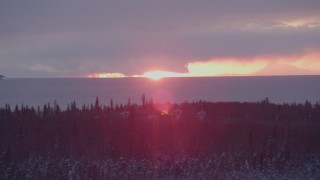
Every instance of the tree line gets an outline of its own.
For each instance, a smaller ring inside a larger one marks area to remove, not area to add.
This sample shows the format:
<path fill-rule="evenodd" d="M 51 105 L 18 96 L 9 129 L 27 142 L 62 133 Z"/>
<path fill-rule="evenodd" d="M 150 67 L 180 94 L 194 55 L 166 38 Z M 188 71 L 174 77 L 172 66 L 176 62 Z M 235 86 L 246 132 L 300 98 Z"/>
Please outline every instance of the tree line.
<path fill-rule="evenodd" d="M 97 160 L 106 159 L 119 160 L 120 158 L 140 160 L 144 159 L 151 160 L 160 156 L 165 156 L 173 159 L 182 154 L 188 157 L 197 158 L 205 157 L 211 154 L 226 154 L 231 157 L 234 167 L 241 166 L 245 162 L 255 169 L 263 169 L 271 166 L 280 170 L 289 165 L 295 166 L 305 156 L 312 154 L 317 155 L 320 151 L 320 103 L 312 104 L 308 100 L 304 103 L 276 104 L 269 102 L 268 98 L 258 102 L 213 102 L 199 101 L 174 104 L 169 102 L 163 104 L 155 103 L 152 99 L 148 100 L 142 94 L 141 105 L 131 103 L 129 98 L 127 104 L 114 105 L 112 99 L 109 105 L 101 105 L 98 96 L 93 104 L 78 106 L 76 102 L 70 103 L 66 110 L 62 110 L 58 103 L 46 104 L 42 107 L 30 107 L 26 105 L 16 106 L 12 109 L 8 104 L 0 108 L 0 166 L 4 168 L 10 165 L 19 164 L 38 157 L 45 159 L 66 158 Z M 201 119 L 198 115 L 200 111 L 202 114 Z"/>

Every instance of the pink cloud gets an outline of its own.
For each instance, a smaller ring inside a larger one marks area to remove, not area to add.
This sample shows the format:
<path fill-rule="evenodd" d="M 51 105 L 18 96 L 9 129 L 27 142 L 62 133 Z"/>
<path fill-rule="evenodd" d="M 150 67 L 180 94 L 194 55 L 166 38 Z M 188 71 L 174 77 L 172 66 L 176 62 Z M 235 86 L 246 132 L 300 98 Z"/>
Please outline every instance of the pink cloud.
<path fill-rule="evenodd" d="M 205 61 L 196 61 L 188 63 L 188 67 L 189 73 L 193 76 L 208 76 L 231 75 L 316 75 L 320 74 L 320 52 L 315 50 L 309 50 L 301 54 L 296 55 L 268 56 L 258 56 L 246 59 L 242 58 L 216 58 Z"/>

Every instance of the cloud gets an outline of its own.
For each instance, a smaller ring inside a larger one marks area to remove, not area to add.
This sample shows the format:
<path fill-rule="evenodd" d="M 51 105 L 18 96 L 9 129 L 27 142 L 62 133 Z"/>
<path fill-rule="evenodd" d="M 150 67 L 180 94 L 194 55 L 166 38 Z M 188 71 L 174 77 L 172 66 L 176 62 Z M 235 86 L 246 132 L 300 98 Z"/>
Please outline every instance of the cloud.
<path fill-rule="evenodd" d="M 267 64 L 268 63 L 262 60 L 256 60 L 248 62 L 244 61 L 240 61 L 236 59 L 215 59 L 217 60 L 212 60 L 204 62 L 192 62 L 188 64 L 188 72 L 194 76 L 219 76 L 224 75 L 222 76 L 235 75 L 250 75 L 266 66 Z"/>
<path fill-rule="evenodd" d="M 36 64 L 36 65 L 31 66 L 27 69 L 34 71 L 42 71 L 52 73 L 65 73 L 65 71 L 59 70 L 56 69 L 47 65 L 40 64 Z"/>
<path fill-rule="evenodd" d="M 320 75 L 320 51 L 313 50 L 309 50 L 301 54 L 292 55 L 272 56 L 258 56 L 247 58 L 236 57 L 222 58 L 212 58 L 208 60 L 200 60 L 187 63 L 187 72 L 182 73 L 163 70 L 148 71 L 141 75 L 133 75 L 133 77 L 145 77 L 153 79 L 160 79 L 164 77 L 200 77 L 223 76 L 255 76 L 278 75 Z"/>
<path fill-rule="evenodd" d="M 239 59 L 235 58 L 220 58 L 214 59 L 207 61 L 200 61 L 190 62 L 188 65 L 188 69 L 189 73 L 193 76 L 206 76 L 229 75 L 316 75 L 320 75 L 320 51 L 314 50 L 310 50 L 298 55 L 266 56 L 258 56 L 245 59 L 243 58 Z"/>
<path fill-rule="evenodd" d="M 309 49 L 320 49 L 320 42 L 317 37 L 320 37 L 320 1 L 310 0 L 273 0 L 267 1 L 245 0 L 201 0 L 197 1 L 189 0 L 153 1 L 145 0 L 129 1 L 125 2 L 116 0 L 100 1 L 71 0 L 65 1 L 60 0 L 52 1 L 31 0 L 27 2 L 1 1 L 0 6 L 0 71 L 11 77 L 33 77 L 37 76 L 46 77 L 80 77 L 98 72 L 120 72 L 129 76 L 136 74 L 142 74 L 147 71 L 161 69 L 165 71 L 184 73 L 188 72 L 188 63 L 192 71 L 203 62 L 212 68 L 226 65 L 216 64 L 219 59 L 228 60 L 230 68 L 237 65 L 253 69 L 258 69 L 258 59 L 255 65 L 246 64 L 247 59 L 252 59 L 256 57 L 287 57 L 300 55 Z M 306 69 L 317 73 L 317 68 L 309 65 L 304 61 L 300 62 L 293 58 L 286 59 L 295 63 L 284 63 L 302 69 Z M 220 73 L 252 73 L 249 70 L 238 72 L 233 71 Z M 272 59 L 263 59 L 263 63 L 269 64 Z"/>
<path fill-rule="evenodd" d="M 94 73 L 96 74 L 91 74 L 86 77 L 93 78 L 122 78 L 127 77 L 127 76 L 121 73 Z"/>
<path fill-rule="evenodd" d="M 282 22 L 282 27 L 286 27 L 301 28 L 316 28 L 320 27 L 320 18 L 302 18 L 298 19 L 289 20 Z"/>
<path fill-rule="evenodd" d="M 320 51 L 312 49 L 299 54 L 283 55 L 264 55 L 248 57 L 223 57 L 211 58 L 207 60 L 197 60 L 189 62 L 185 65 L 186 71 L 184 72 L 168 71 L 168 69 L 161 69 L 150 71 L 146 71 L 140 75 L 138 74 L 133 75 L 123 72 L 115 72 L 111 73 L 102 71 L 98 72 L 88 66 L 83 66 L 74 71 L 66 69 L 59 69 L 43 64 L 36 64 L 28 67 L 28 69 L 32 71 L 43 72 L 54 74 L 58 73 L 63 75 L 77 77 L 72 74 L 83 73 L 90 73 L 89 75 L 80 75 L 80 77 L 110 78 L 133 77 L 147 77 L 156 79 L 163 77 L 183 77 L 206 76 L 224 76 L 247 75 L 313 75 L 317 74 L 320 75 Z"/>
<path fill-rule="evenodd" d="M 262 69 L 254 73 L 254 75 L 292 75 L 312 75 L 319 74 L 319 72 L 315 72 L 311 70 L 308 69 L 298 68 L 292 65 L 287 64 L 283 64 L 275 63 L 276 64 L 272 64 L 268 65 Z"/>
<path fill-rule="evenodd" d="M 307 69 L 311 71 L 317 72 L 318 75 L 320 71 L 320 50 L 316 51 L 317 50 L 308 50 L 308 51 L 299 57 L 293 59 L 292 61 L 292 65 L 296 67 L 301 67 L 299 68 Z"/>

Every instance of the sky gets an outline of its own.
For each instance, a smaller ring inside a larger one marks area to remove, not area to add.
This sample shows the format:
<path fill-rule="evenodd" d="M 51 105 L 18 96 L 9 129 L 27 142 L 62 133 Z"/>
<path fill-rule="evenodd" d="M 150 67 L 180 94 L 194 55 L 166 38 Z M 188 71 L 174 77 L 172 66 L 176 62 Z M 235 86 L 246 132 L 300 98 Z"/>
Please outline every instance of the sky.
<path fill-rule="evenodd" d="M 240 75 L 320 75 L 320 0 L 182 0 L 76 0 L 57 0 L 53 1 L 37 0 L 20 1 L 14 0 L 0 0 L 0 73 L 10 78 L 26 77 L 30 78 L 65 77 L 124 77 L 163 76 L 217 76 Z"/>

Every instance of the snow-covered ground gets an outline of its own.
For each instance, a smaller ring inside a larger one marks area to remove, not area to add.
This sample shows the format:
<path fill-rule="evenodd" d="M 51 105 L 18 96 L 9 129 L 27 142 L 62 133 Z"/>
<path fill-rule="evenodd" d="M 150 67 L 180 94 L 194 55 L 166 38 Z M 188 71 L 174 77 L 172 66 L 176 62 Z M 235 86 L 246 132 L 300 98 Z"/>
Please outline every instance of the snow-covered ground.
<path fill-rule="evenodd" d="M 167 156 L 158 155 L 154 158 L 149 160 L 145 159 L 126 159 L 121 157 L 117 159 L 106 158 L 97 160 L 88 159 L 84 157 L 82 158 L 43 158 L 39 157 L 29 159 L 23 162 L 17 163 L 5 164 L 1 160 L 1 179 L 320 179 L 320 157 L 316 155 L 310 155 L 307 157 L 292 156 L 290 161 L 286 162 L 283 167 L 279 168 L 279 164 L 272 160 L 265 160 L 263 165 L 258 164 L 255 168 L 251 161 L 242 158 L 241 155 L 234 155 L 223 153 L 221 154 L 212 154 L 199 158 L 192 158 L 185 155 L 181 155 L 173 159 Z"/>

